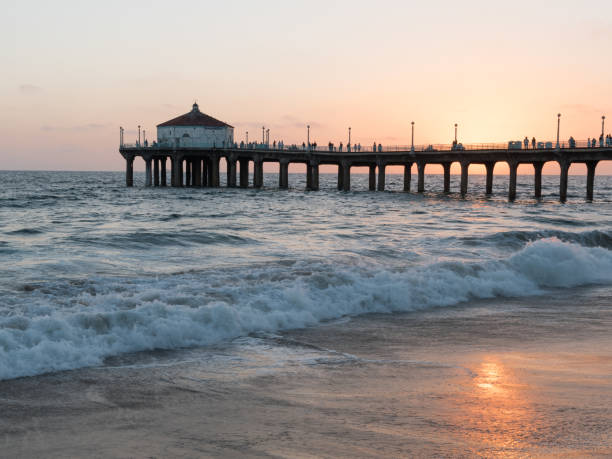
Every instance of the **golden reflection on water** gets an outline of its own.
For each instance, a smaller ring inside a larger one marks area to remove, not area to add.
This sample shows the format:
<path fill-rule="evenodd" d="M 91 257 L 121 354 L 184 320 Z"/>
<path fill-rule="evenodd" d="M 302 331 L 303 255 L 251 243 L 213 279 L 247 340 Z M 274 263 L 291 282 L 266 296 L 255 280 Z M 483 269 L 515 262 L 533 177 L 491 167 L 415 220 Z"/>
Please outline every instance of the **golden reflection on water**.
<path fill-rule="evenodd" d="M 469 417 L 468 423 L 471 440 L 487 450 L 493 455 L 507 457 L 521 456 L 529 445 L 529 441 L 537 428 L 536 421 L 537 417 L 531 401 L 527 385 L 521 383 L 517 375 L 497 359 L 490 358 L 482 362 L 475 371 L 476 375 L 467 402 Z"/>

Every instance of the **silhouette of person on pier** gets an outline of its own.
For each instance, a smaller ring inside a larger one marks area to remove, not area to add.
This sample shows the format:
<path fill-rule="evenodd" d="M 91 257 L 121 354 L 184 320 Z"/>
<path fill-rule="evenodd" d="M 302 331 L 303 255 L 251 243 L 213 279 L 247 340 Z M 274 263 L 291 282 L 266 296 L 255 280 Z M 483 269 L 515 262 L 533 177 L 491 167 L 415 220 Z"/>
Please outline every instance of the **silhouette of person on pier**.
<path fill-rule="evenodd" d="M 536 149 L 536 140 L 534 136 L 532 139 L 532 149 Z"/>

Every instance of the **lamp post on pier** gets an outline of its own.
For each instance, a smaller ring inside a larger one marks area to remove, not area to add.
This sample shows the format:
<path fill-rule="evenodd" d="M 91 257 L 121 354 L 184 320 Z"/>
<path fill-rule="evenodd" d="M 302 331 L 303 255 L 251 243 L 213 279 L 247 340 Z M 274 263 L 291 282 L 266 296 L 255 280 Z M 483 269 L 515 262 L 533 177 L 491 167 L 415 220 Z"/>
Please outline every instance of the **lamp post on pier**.
<path fill-rule="evenodd" d="M 557 132 L 556 149 L 559 149 L 560 147 L 560 123 L 561 115 L 562 114 L 558 113 L 558 121 Z"/>
<path fill-rule="evenodd" d="M 454 124 L 455 130 L 455 137 L 454 142 L 455 140 L 455 144 L 456 146 L 458 139 L 457 141 L 458 137 L 458 124 L 456 123 Z"/>
<path fill-rule="evenodd" d="M 310 149 L 310 125 L 307 125 L 307 145 L 309 151 Z"/>
<path fill-rule="evenodd" d="M 138 125 L 138 146 L 140 146 L 141 135 L 140 133 L 141 127 L 142 126 Z"/>
<path fill-rule="evenodd" d="M 605 118 L 607 117 L 603 116 L 602 117 L 602 134 L 601 132 L 602 137 L 604 136 L 605 126 Z"/>
<path fill-rule="evenodd" d="M 411 152 L 414 152 L 414 127 L 415 123 L 413 120 L 411 123 Z"/>
<path fill-rule="evenodd" d="M 246 143 L 248 146 L 248 134 L 249 134 L 247 130 L 246 132 Z"/>
<path fill-rule="evenodd" d="M 351 143 L 351 127 L 349 127 L 348 130 L 348 144 L 350 147 Z"/>
<path fill-rule="evenodd" d="M 266 131 L 266 145 L 269 146 L 269 134 L 270 130 L 269 127 Z"/>
<path fill-rule="evenodd" d="M 262 143 L 265 144 L 265 126 L 262 126 Z"/>

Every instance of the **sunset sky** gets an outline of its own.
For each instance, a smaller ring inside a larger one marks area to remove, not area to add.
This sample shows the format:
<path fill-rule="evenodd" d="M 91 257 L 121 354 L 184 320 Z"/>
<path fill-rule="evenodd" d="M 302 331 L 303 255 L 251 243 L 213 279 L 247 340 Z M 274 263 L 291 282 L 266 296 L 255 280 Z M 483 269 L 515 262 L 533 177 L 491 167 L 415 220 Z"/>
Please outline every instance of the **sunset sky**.
<path fill-rule="evenodd" d="M 556 134 L 556 113 L 562 113 L 561 137 L 583 139 L 601 134 L 601 115 L 609 116 L 605 133 L 612 132 L 612 2 L 608 0 L 464 1 L 265 1 L 102 1 L 7 1 L 0 17 L 0 57 L 3 63 L 0 86 L 0 169 L 122 170 L 125 163 L 118 153 L 119 125 L 127 128 L 126 141 L 133 141 L 139 123 L 153 140 L 157 124 L 188 111 L 195 99 L 203 112 L 234 125 L 236 141 L 242 140 L 247 129 L 260 139 L 262 124 L 271 129 L 270 138 L 299 143 L 306 139 L 306 124 L 312 125 L 311 138 L 321 144 L 346 142 L 348 125 L 352 127 L 353 142 L 409 145 L 411 120 L 416 122 L 416 144 L 449 143 L 453 136 L 453 124 L 458 122 L 460 142 L 503 142 L 521 138 L 553 139 Z M 612 174 L 612 162 L 600 165 L 598 173 Z M 555 172 L 554 165 L 544 171 Z"/>

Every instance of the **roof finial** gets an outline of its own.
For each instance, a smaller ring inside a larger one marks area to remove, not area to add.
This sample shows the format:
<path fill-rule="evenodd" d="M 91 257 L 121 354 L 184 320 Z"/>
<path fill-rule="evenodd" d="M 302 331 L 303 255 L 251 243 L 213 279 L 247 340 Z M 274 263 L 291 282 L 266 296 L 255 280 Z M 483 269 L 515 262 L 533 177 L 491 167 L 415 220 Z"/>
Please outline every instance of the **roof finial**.
<path fill-rule="evenodd" d="M 199 111 L 199 106 L 198 108 L 197 100 L 196 100 L 193 105 L 193 111 L 195 112 Z"/>

